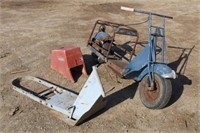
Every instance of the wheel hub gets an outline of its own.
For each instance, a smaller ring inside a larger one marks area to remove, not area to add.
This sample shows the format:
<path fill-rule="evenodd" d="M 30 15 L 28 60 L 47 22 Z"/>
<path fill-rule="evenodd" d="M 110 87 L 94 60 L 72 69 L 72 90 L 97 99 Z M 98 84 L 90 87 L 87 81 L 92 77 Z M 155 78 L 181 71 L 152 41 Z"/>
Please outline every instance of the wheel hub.
<path fill-rule="evenodd" d="M 144 94 L 147 100 L 150 101 L 154 101 L 158 98 L 160 91 L 160 86 L 159 85 L 155 80 L 153 84 L 150 89 L 148 85 L 144 86 Z"/>

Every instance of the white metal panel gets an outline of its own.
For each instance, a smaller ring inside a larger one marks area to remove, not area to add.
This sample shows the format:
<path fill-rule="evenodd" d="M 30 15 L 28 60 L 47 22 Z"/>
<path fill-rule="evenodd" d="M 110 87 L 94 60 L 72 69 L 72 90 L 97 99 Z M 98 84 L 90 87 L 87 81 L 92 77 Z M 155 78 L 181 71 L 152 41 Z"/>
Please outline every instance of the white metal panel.
<path fill-rule="evenodd" d="M 88 79 L 83 87 L 76 100 L 74 104 L 75 108 L 75 110 L 72 116 L 73 118 L 78 119 L 79 119 L 94 106 L 96 101 L 101 97 L 105 97 L 105 94 L 102 86 L 97 72 L 96 67 L 93 66 L 93 70 Z"/>
<path fill-rule="evenodd" d="M 73 93 L 68 91 L 64 91 L 64 92 L 60 94 L 61 93 L 58 93 L 53 96 L 48 100 L 46 100 L 47 102 L 55 107 L 61 108 L 67 110 L 68 110 L 68 108 L 72 107 L 74 102 L 75 102 L 75 101 L 77 97 L 77 95 Z"/>

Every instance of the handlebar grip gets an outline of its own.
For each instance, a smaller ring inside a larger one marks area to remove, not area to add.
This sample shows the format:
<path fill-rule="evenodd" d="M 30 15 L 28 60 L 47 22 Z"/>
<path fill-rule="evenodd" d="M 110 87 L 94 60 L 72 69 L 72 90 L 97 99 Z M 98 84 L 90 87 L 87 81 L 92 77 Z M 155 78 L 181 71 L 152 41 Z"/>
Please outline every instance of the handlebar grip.
<path fill-rule="evenodd" d="M 134 10 L 136 9 L 132 8 L 121 6 L 121 10 L 129 11 L 134 12 Z"/>

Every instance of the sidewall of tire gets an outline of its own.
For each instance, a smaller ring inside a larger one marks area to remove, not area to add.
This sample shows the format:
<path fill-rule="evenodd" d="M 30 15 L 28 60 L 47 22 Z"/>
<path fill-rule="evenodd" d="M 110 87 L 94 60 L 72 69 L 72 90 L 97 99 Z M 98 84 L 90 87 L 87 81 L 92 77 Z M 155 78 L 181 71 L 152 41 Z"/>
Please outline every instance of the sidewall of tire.
<path fill-rule="evenodd" d="M 154 74 L 155 80 L 157 80 L 158 83 L 160 87 L 160 91 L 158 97 L 154 101 L 150 101 L 146 99 L 144 92 L 144 87 L 147 86 L 148 80 L 148 76 L 146 75 L 142 80 L 140 83 L 139 88 L 140 97 L 141 101 L 145 107 L 152 109 L 159 109 L 164 107 L 168 103 L 170 98 L 171 98 L 171 94 L 172 90 L 171 83 L 169 79 L 165 79 L 160 76 L 156 74 Z"/>

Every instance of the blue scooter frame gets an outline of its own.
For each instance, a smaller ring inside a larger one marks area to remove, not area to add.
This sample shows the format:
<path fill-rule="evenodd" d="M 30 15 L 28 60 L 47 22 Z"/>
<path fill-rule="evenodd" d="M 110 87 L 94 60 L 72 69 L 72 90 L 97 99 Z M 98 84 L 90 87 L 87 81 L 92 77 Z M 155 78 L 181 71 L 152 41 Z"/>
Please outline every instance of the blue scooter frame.
<path fill-rule="evenodd" d="M 171 78 L 175 79 L 176 78 L 176 74 L 174 70 L 173 70 L 165 64 L 165 60 L 164 55 L 166 45 L 165 44 L 165 18 L 174 19 L 171 17 L 167 16 L 150 12 L 133 9 L 134 8 L 121 7 L 122 10 L 130 11 L 147 14 L 148 16 L 148 43 L 144 49 L 127 65 L 124 72 L 122 72 L 126 75 L 125 78 L 128 79 L 133 79 L 137 81 L 139 81 L 147 74 L 151 83 L 153 80 L 152 73 L 156 73 L 162 77 L 165 78 Z M 156 60 L 156 52 L 157 38 L 160 37 L 162 38 L 162 59 L 161 63 L 157 63 Z M 152 15 L 154 15 L 162 18 L 162 27 L 154 26 L 152 24 Z M 155 28 L 155 32 L 153 35 L 152 32 L 152 28 Z M 149 58 L 144 58 L 144 57 L 148 57 Z"/>
<path fill-rule="evenodd" d="M 132 58 L 135 51 L 136 44 L 138 44 L 139 36 L 137 30 L 133 28 L 128 25 L 121 24 L 105 21 L 98 20 L 95 24 L 91 34 L 87 45 L 94 55 L 95 54 L 100 62 L 105 62 L 116 74 L 122 78 L 127 79 L 133 79 L 136 81 L 140 82 L 139 88 L 141 101 L 147 108 L 156 109 L 163 108 L 167 104 L 171 97 L 172 89 L 171 83 L 170 79 L 176 79 L 176 74 L 174 70 L 173 70 L 165 64 L 165 46 L 166 48 L 165 41 L 165 18 L 172 19 L 172 17 L 150 12 L 139 10 L 132 8 L 125 7 L 121 7 L 122 10 L 140 13 L 147 14 L 148 16 L 148 41 L 144 48 L 137 54 Z M 119 58 L 115 56 L 119 54 L 115 50 L 111 49 L 116 46 L 115 41 L 116 34 L 120 34 L 128 36 L 132 36 L 136 38 L 133 42 L 135 43 L 132 51 L 130 53 L 125 47 L 125 52 L 130 54 L 130 59 Z M 156 59 L 156 54 L 157 40 L 160 36 L 162 40 L 161 53 L 161 61 L 158 62 Z M 162 22 L 162 26 L 156 26 L 152 25 L 152 16 L 161 17 Z M 111 26 L 113 29 L 112 35 L 109 35 L 105 30 L 105 26 Z M 98 24 L 101 25 L 98 32 L 94 36 L 94 31 Z M 152 31 L 154 28 L 156 32 L 152 33 Z"/>

